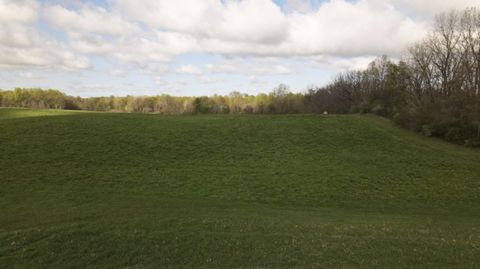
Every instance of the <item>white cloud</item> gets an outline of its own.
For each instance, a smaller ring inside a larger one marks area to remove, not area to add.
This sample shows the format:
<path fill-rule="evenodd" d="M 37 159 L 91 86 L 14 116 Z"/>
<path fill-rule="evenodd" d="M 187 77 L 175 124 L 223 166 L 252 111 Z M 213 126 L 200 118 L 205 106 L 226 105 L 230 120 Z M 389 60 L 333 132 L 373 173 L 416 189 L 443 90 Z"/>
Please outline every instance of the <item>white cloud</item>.
<path fill-rule="evenodd" d="M 115 50 L 111 53 L 114 57 L 124 62 L 135 63 L 140 66 L 145 65 L 149 65 L 150 62 L 164 63 L 169 63 L 175 56 L 191 52 L 198 50 L 197 42 L 193 37 L 179 33 L 174 32 L 154 31 L 145 32 L 141 35 L 132 36 L 130 37 L 115 41 Z"/>
<path fill-rule="evenodd" d="M 279 57 L 306 56 L 356 57 L 387 54 L 397 56 L 411 43 L 424 36 L 426 27 L 424 23 L 413 19 L 401 11 L 401 7 L 423 13 L 433 8 L 438 11 L 455 6 L 469 6 L 478 0 L 443 1 L 386 0 L 360 0 L 353 2 L 345 0 L 330 0 L 313 8 L 311 0 L 287 0 L 287 7 L 293 11 L 285 13 L 272 0 L 176 0 L 140 0 L 136 1 L 112 0 L 108 8 L 85 4 L 78 4 L 76 9 L 69 9 L 60 5 L 43 5 L 43 15 L 49 23 L 68 34 L 70 47 L 81 53 L 103 55 L 141 66 L 148 66 L 152 63 L 169 64 L 176 56 L 187 53 L 207 53 L 236 56 L 275 56 Z M 8 54 L 9 62 L 15 62 L 13 58 L 18 58 L 18 62 L 25 64 L 37 62 L 42 65 L 49 61 L 38 52 L 38 42 L 31 38 L 39 35 L 35 27 L 27 28 L 24 24 L 33 24 L 38 18 L 41 6 L 34 0 L 0 0 L 0 20 L 6 27 L 0 28 L 0 41 L 6 47 L 24 48 L 35 47 L 37 53 L 4 49 Z M 72 56 L 66 53 L 68 59 L 77 61 L 70 66 L 85 67 L 85 58 Z M 273 66 L 277 73 L 282 73 L 282 66 Z M 12 16 L 13 11 L 24 16 Z M 136 26 L 142 24 L 146 27 Z"/>
<path fill-rule="evenodd" d="M 225 82 L 225 80 L 217 78 L 218 77 L 206 76 L 200 76 L 198 82 L 204 84 L 216 84 Z"/>
<path fill-rule="evenodd" d="M 72 48 L 81 53 L 90 54 L 108 55 L 116 51 L 115 44 L 108 41 L 100 35 L 88 34 L 82 34 L 80 35 L 72 33 L 70 35 L 70 44 Z"/>
<path fill-rule="evenodd" d="M 104 8 L 95 6 L 85 5 L 78 11 L 70 10 L 58 5 L 46 6 L 44 10 L 44 16 L 51 24 L 69 33 L 86 33 L 90 34 L 95 33 L 116 36 L 124 35 L 134 31 L 138 28 L 133 24 L 126 21 L 118 15 L 108 11 Z"/>
<path fill-rule="evenodd" d="M 29 66 L 58 67 L 69 70 L 89 68 L 90 64 L 87 58 L 76 54 L 64 44 L 54 39 L 44 36 L 38 29 L 37 21 L 40 6 L 36 1 L 22 0 L 18 1 L 0 0 L 0 67 L 6 67 L 10 68 L 15 67 Z"/>
<path fill-rule="evenodd" d="M 166 73 L 170 71 L 170 69 L 168 65 L 163 63 L 149 62 L 139 62 L 135 65 L 139 68 L 145 73 L 155 77 L 158 76 L 162 76 L 166 74 Z"/>
<path fill-rule="evenodd" d="M 20 72 L 18 75 L 23 78 L 30 79 L 37 79 L 41 77 L 31 72 Z"/>
<path fill-rule="evenodd" d="M 202 1 L 194 0 L 141 0 L 135 1 L 117 0 L 112 2 L 110 9 L 80 3 L 77 9 L 68 9 L 59 5 L 44 5 L 43 13 L 48 22 L 68 34 L 70 46 L 79 53 L 102 55 L 115 58 L 123 62 L 136 64 L 141 67 L 156 63 L 169 64 L 176 56 L 187 53 L 208 53 L 235 56 L 273 56 L 280 57 L 324 55 L 356 57 L 365 55 L 400 54 L 408 44 L 422 37 L 425 29 L 424 25 L 414 21 L 397 10 L 389 1 L 365 0 L 350 2 L 343 0 L 331 0 L 314 9 L 309 1 L 291 0 L 287 3 L 294 11 L 286 14 L 270 0 L 206 0 Z M 0 40 L 8 40 L 19 45 L 27 45 L 31 40 L 19 31 L 10 31 L 16 34 L 4 33 L 0 29 Z M 269 71 L 256 70 L 252 73 L 286 73 L 290 71 L 279 65 L 269 67 Z M 143 28 L 136 25 L 145 24 Z"/>
<path fill-rule="evenodd" d="M 286 3 L 286 9 L 289 11 L 299 12 L 304 13 L 308 13 L 313 11 L 313 8 L 309 0 L 287 0 Z"/>
<path fill-rule="evenodd" d="M 0 0 L 0 23 L 10 23 L 8 24 L 17 23 L 31 23 L 37 20 L 38 14 L 39 5 L 36 1 L 32 0 Z"/>
<path fill-rule="evenodd" d="M 132 19 L 141 21 L 152 27 L 190 35 L 200 39 L 217 39 L 225 41 L 256 43 L 277 43 L 283 41 L 286 37 L 287 20 L 279 7 L 269 0 L 252 0 L 234 1 L 206 0 L 202 1 L 196 0 L 140 0 L 136 1 L 122 0 L 117 0 L 115 6 L 119 10 L 123 12 Z"/>
<path fill-rule="evenodd" d="M 252 75 L 248 77 L 248 79 L 251 85 L 258 86 L 266 86 L 268 84 L 267 81 L 262 80 L 257 77 L 258 76 Z"/>
<path fill-rule="evenodd" d="M 471 7 L 476 7 L 480 6 L 480 1 L 478 0 L 422 0 L 391 0 L 398 8 L 406 10 L 408 12 L 412 12 L 416 15 L 422 18 L 429 18 L 441 12 L 444 12 L 453 9 L 463 9 Z"/>
<path fill-rule="evenodd" d="M 323 4 L 315 13 L 300 14 L 296 12 L 290 16 L 290 29 L 291 37 L 286 46 L 290 53 L 320 55 L 351 56 L 390 54 L 399 54 L 409 44 L 424 36 L 424 24 L 416 23 L 383 1 L 363 0 L 353 3 L 342 0 L 334 0 Z"/>
<path fill-rule="evenodd" d="M 290 0 L 287 5 L 296 7 L 291 13 L 283 13 L 279 7 L 269 0 L 253 0 L 233 1 L 207 0 L 203 1 L 193 0 L 141 0 L 137 1 L 117 0 L 114 5 L 116 12 L 121 12 L 131 19 L 147 25 L 152 28 L 144 33 L 142 37 L 135 37 L 128 42 L 135 43 L 139 56 L 151 54 L 151 59 L 167 62 L 177 55 L 190 52 L 229 55 L 280 56 L 332 55 L 339 56 L 357 56 L 377 54 L 400 54 L 407 45 L 421 38 L 425 33 L 425 24 L 412 19 L 398 10 L 390 1 L 362 0 L 351 2 L 344 0 L 333 0 L 325 2 L 316 8 L 311 7 L 310 1 Z M 117 53 L 119 58 L 127 60 L 135 54 L 128 50 Z M 156 32 L 156 37 L 150 33 Z"/>
<path fill-rule="evenodd" d="M 126 76 L 125 72 L 119 69 L 113 69 L 109 71 L 109 74 L 116 77 L 126 77 Z"/>
<path fill-rule="evenodd" d="M 227 58 L 217 63 L 211 64 L 206 65 L 207 70 L 211 73 L 237 74 L 241 74 L 249 76 L 257 76 L 280 75 L 286 75 L 292 72 L 288 67 L 281 63 L 281 60 L 277 58 L 240 58 Z"/>
<path fill-rule="evenodd" d="M 0 41 L 0 66 L 5 67 L 37 66 L 40 67 L 58 67 L 69 70 L 85 69 L 91 67 L 88 58 L 76 54 L 63 45 L 57 42 L 36 35 L 35 38 L 30 39 L 28 43 L 31 46 L 19 46 L 15 47 L 8 43 L 4 43 Z"/>
<path fill-rule="evenodd" d="M 346 58 L 346 57 L 319 56 L 316 56 L 311 58 L 314 67 L 325 69 L 329 69 L 337 72 L 341 72 L 349 70 L 359 70 L 367 68 L 370 63 L 375 60 L 376 56 L 370 56 L 350 57 Z"/>
<path fill-rule="evenodd" d="M 11 47 L 15 47 L 26 48 L 32 46 L 34 41 L 33 39 L 37 36 L 37 32 L 33 29 L 21 24 L 10 24 L 0 23 L 0 38 L 0 44 L 6 46 Z"/>
<path fill-rule="evenodd" d="M 202 73 L 202 71 L 197 67 L 193 65 L 183 65 L 176 69 L 177 73 L 191 75 L 201 75 Z"/>

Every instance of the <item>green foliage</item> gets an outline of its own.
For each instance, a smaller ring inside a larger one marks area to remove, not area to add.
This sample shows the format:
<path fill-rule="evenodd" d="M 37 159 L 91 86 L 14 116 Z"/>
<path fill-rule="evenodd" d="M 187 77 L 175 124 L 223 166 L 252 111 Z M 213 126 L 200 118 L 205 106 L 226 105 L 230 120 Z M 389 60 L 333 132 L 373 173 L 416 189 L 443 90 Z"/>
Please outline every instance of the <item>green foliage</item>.
<path fill-rule="evenodd" d="M 471 138 L 466 140 L 465 143 L 465 144 L 467 147 L 480 148 L 480 137 L 475 137 L 477 138 Z"/>
<path fill-rule="evenodd" d="M 280 85 L 279 89 L 275 89 L 270 95 L 262 94 L 254 96 L 234 92 L 228 96 L 221 96 L 215 95 L 211 97 L 177 97 L 166 95 L 154 96 L 98 97 L 84 98 L 68 96 L 58 91 L 51 90 L 31 89 L 16 89 L 13 91 L 0 91 L 0 107 L 46 108 L 99 111 L 174 114 L 189 114 L 194 113 L 209 114 L 240 114 L 244 113 L 249 114 L 255 113 L 260 114 L 271 114 L 275 113 L 288 114 L 306 112 L 303 95 L 288 92 L 288 88 L 284 85 Z"/>
<path fill-rule="evenodd" d="M 433 125 L 423 125 L 422 128 L 421 133 L 426 136 L 429 137 L 431 137 L 435 135 L 436 131 L 435 126 Z"/>
<path fill-rule="evenodd" d="M 0 268 L 151 268 L 162 267 L 247 268 L 260 267 L 389 268 L 398 266 L 435 268 L 442 267 L 474 267 L 480 263 L 480 214 L 480 152 L 427 138 L 395 127 L 382 118 L 356 115 L 194 115 L 176 116 L 48 110 L 0 109 Z"/>
<path fill-rule="evenodd" d="M 23 89 L 17 88 L 12 91 L 0 91 L 0 107 L 22 107 L 37 108 L 58 109 L 62 109 L 66 108 L 67 102 L 67 96 L 63 93 L 57 90 L 47 89 L 49 90 L 35 89 Z"/>

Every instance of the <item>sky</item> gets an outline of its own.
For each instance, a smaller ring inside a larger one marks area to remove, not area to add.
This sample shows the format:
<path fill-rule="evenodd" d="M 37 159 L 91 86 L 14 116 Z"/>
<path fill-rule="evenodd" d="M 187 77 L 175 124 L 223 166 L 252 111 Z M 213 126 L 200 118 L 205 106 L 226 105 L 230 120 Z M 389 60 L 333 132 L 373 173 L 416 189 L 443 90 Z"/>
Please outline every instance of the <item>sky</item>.
<path fill-rule="evenodd" d="M 82 97 L 169 94 L 179 96 L 226 94 L 235 91 L 251 94 L 269 91 L 280 84 L 287 84 L 292 92 L 301 92 L 313 85 L 321 86 L 326 84 L 338 73 L 348 70 L 365 68 L 374 58 L 385 55 L 397 60 L 405 57 L 408 46 L 423 39 L 428 32 L 434 17 L 437 13 L 480 5 L 480 0 L 180 0 L 0 0 L 0 89 L 11 89 L 15 87 L 34 87 L 58 89 L 68 94 Z"/>

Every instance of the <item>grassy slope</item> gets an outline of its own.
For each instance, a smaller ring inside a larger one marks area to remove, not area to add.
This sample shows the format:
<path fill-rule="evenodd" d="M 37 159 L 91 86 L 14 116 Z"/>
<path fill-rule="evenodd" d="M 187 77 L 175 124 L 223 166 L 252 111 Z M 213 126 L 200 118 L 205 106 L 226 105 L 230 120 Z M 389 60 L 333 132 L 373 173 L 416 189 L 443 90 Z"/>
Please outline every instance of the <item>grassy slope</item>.
<path fill-rule="evenodd" d="M 480 152 L 421 137 L 394 127 L 382 119 L 360 116 L 173 116 L 0 109 L 0 268 L 49 267 L 156 267 L 160 266 L 225 267 L 367 267 L 417 266 L 422 267 L 453 266 L 473 267 L 480 262 Z"/>

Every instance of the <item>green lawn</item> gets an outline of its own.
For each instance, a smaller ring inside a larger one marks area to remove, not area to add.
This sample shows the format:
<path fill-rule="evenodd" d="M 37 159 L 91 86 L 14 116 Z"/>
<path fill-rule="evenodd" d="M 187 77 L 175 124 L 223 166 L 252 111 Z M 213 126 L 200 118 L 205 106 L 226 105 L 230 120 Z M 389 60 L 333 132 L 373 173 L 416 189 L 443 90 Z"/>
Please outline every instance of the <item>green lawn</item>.
<path fill-rule="evenodd" d="M 480 264 L 480 151 L 461 147 L 423 137 L 395 127 L 387 121 L 376 117 L 352 115 L 293 115 L 273 116 L 221 115 L 173 116 L 40 110 L 0 109 L 0 268 L 157 268 L 161 267 L 252 268 L 304 267 L 337 268 L 447 267 L 474 268 Z"/>

